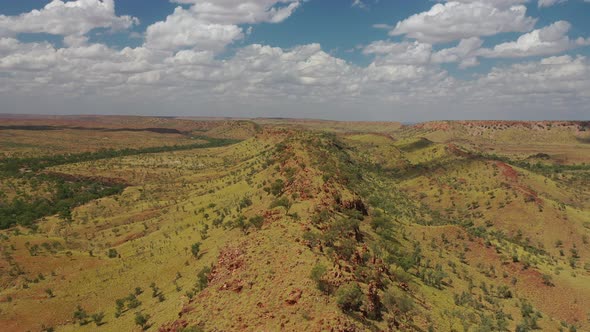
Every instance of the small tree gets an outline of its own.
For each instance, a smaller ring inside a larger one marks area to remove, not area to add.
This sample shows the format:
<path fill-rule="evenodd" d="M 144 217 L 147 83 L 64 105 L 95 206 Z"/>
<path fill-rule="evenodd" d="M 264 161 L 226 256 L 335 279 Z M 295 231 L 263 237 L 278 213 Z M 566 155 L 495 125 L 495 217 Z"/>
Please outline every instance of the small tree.
<path fill-rule="evenodd" d="M 110 258 L 114 258 L 118 257 L 118 253 L 116 249 L 111 248 L 111 249 L 108 250 L 108 257 Z"/>
<path fill-rule="evenodd" d="M 283 207 L 285 208 L 287 213 L 288 213 L 292 205 L 292 202 L 286 197 L 276 198 L 273 202 L 271 202 L 270 208 L 272 209 L 278 207 Z"/>
<path fill-rule="evenodd" d="M 160 289 L 156 286 L 155 282 L 152 282 L 150 285 L 151 290 L 152 288 L 152 297 L 158 297 L 158 296 L 160 293 Z"/>
<path fill-rule="evenodd" d="M 149 327 L 148 322 L 150 318 L 150 316 L 146 314 L 143 314 L 139 312 L 137 312 L 135 316 L 135 321 L 136 325 L 138 325 L 143 329 L 141 330 L 145 330 Z"/>
<path fill-rule="evenodd" d="M 208 284 L 208 278 L 211 271 L 211 267 L 203 267 L 205 268 L 201 269 L 197 275 L 197 287 L 199 291 L 200 291 L 206 288 Z"/>
<path fill-rule="evenodd" d="M 201 243 L 200 242 L 196 242 L 191 246 L 191 250 L 192 254 L 195 258 L 198 258 L 199 256 Z"/>
<path fill-rule="evenodd" d="M 543 274 L 542 278 L 543 280 L 543 284 L 544 284 L 551 287 L 555 286 L 552 280 L 552 278 L 551 276 L 547 274 Z"/>
<path fill-rule="evenodd" d="M 384 296 L 384 305 L 387 310 L 392 313 L 399 313 L 405 316 L 413 310 L 414 306 L 413 300 L 405 294 L 400 292 L 393 288 L 386 289 Z"/>
<path fill-rule="evenodd" d="M 319 263 L 315 265 L 311 271 L 310 277 L 316 284 L 319 290 L 320 290 L 327 293 L 329 289 L 328 285 L 324 279 L 323 281 L 323 278 L 327 272 L 327 267 Z"/>
<path fill-rule="evenodd" d="M 349 312 L 358 311 L 362 304 L 363 293 L 358 284 L 354 283 L 350 283 L 342 286 L 337 290 L 336 294 L 337 300 L 337 304 L 341 310 L 345 312 Z"/>
<path fill-rule="evenodd" d="M 142 304 L 141 303 L 134 294 L 130 294 L 126 299 L 128 302 L 127 306 L 129 307 L 127 308 L 133 309 L 138 307 Z"/>
<path fill-rule="evenodd" d="M 125 305 L 125 299 L 117 299 L 116 301 L 116 305 L 115 318 L 119 318 L 121 315 Z"/>
<path fill-rule="evenodd" d="M 275 196 L 277 196 L 281 195 L 284 189 L 284 181 L 281 179 L 277 179 L 276 181 L 271 184 L 270 193 L 271 193 Z"/>
<path fill-rule="evenodd" d="M 259 229 L 261 228 L 264 222 L 264 217 L 262 216 L 254 216 L 249 219 L 249 223 L 253 226 Z"/>
<path fill-rule="evenodd" d="M 105 316 L 104 312 L 100 312 L 93 314 L 91 317 L 93 321 L 96 325 L 96 326 L 100 326 L 104 324 L 103 320 Z"/>
<path fill-rule="evenodd" d="M 86 311 L 79 305 L 78 304 L 76 311 L 75 311 L 73 316 L 76 321 L 81 325 L 86 325 L 88 322 L 88 315 Z"/>

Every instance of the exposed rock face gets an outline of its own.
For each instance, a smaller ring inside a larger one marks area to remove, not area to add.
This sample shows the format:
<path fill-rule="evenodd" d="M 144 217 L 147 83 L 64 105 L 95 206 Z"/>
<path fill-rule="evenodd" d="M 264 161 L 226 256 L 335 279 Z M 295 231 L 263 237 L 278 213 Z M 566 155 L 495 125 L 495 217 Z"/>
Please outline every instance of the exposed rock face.
<path fill-rule="evenodd" d="M 358 211 L 362 213 L 362 215 L 367 216 L 368 214 L 368 210 L 366 206 L 363 201 L 359 198 L 357 198 L 352 200 L 346 201 L 342 201 L 340 204 L 343 208 Z"/>

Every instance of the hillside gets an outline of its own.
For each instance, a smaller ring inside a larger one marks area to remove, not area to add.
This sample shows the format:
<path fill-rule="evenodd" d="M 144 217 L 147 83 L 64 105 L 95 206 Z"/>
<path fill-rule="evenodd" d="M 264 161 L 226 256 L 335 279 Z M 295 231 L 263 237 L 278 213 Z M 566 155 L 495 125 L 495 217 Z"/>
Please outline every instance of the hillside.
<path fill-rule="evenodd" d="M 590 123 L 578 122 L 435 122 L 406 126 L 394 123 L 343 123 L 308 120 L 264 119 L 249 120 L 118 117 L 0 117 L 0 219 L 0 326 L 7 331 L 580 331 L 590 331 Z"/>

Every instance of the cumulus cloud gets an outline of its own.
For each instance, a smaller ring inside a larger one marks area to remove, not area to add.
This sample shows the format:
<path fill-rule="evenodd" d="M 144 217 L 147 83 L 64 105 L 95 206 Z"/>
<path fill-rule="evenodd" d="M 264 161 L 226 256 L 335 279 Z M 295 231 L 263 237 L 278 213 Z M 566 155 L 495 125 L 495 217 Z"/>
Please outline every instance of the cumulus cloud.
<path fill-rule="evenodd" d="M 138 23 L 138 19 L 128 16 L 117 16 L 115 13 L 115 7 L 114 0 L 85 0 L 69 1 L 53 0 L 42 9 L 33 11 L 16 16 L 10 16 L 0 15 L 0 33 L 6 35 L 15 35 L 21 33 L 45 33 L 66 36 L 83 36 L 95 28 L 126 29 Z"/>
<path fill-rule="evenodd" d="M 479 54 L 483 41 L 476 37 L 461 40 L 456 46 L 435 51 L 432 44 L 417 42 L 403 42 L 377 41 L 368 45 L 363 49 L 363 53 L 369 55 L 377 55 L 375 63 L 401 64 L 420 65 L 450 63 L 459 63 L 460 68 L 465 68 L 474 66 L 478 64 L 477 57 Z"/>
<path fill-rule="evenodd" d="M 361 52 L 373 58 L 367 66 L 357 65 L 330 54 L 314 43 L 287 48 L 258 44 L 237 47 L 233 56 L 218 58 L 219 53 L 228 45 L 244 37 L 246 25 L 284 20 L 301 2 L 284 0 L 244 1 L 225 0 L 213 1 L 174 0 L 181 5 L 164 20 L 147 27 L 143 46 L 118 49 L 88 40 L 85 35 L 91 28 L 81 29 L 83 33 L 63 32 L 65 42 L 61 48 L 46 42 L 21 42 L 15 32 L 0 37 L 0 97 L 3 101 L 2 111 L 11 112 L 14 107 L 31 107 L 31 95 L 43 101 L 43 109 L 61 111 L 65 100 L 77 100 L 77 105 L 97 108 L 68 109 L 72 112 L 139 109 L 143 112 L 191 113 L 199 104 L 200 110 L 222 110 L 224 115 L 274 115 L 338 117 L 347 112 L 352 117 L 362 108 L 364 120 L 371 111 L 392 119 L 417 119 L 421 113 L 423 118 L 448 117 L 461 113 L 465 117 L 489 117 L 488 111 L 517 109 L 520 115 L 529 107 L 532 115 L 541 110 L 547 114 L 554 110 L 577 110 L 576 117 L 590 109 L 590 61 L 582 56 L 557 56 L 521 63 L 499 64 L 487 72 L 470 79 L 458 79 L 444 69 L 443 63 L 456 63 L 462 68 L 478 65 L 478 57 L 519 58 L 527 56 L 548 56 L 590 44 L 590 38 L 570 39 L 567 35 L 571 27 L 568 22 L 561 21 L 537 30 L 528 29 L 534 20 L 518 9 L 524 1 L 516 0 L 478 1 L 460 0 L 440 3 L 444 12 L 464 23 L 463 30 L 452 26 L 446 34 L 422 29 L 423 39 L 407 33 L 412 40 L 371 42 Z M 527 30 L 519 39 L 482 49 L 485 35 L 498 31 L 515 31 L 517 27 Z M 451 13 L 448 8 L 481 8 L 479 20 L 490 19 L 492 23 L 480 22 L 477 28 L 471 28 L 476 22 L 459 11 Z M 499 19 L 513 10 L 517 11 L 522 24 Z M 424 25 L 444 27 L 440 17 L 424 19 Z M 456 42 L 443 48 L 435 44 L 443 40 Z M 57 106 L 50 108 L 45 101 L 59 98 Z M 80 0 L 75 3 L 99 2 L 92 0 Z M 83 26 L 98 26 L 90 20 Z M 472 29 L 469 33 L 457 32 Z M 4 18 L 12 20 L 21 16 Z"/>
<path fill-rule="evenodd" d="M 481 39 L 477 37 L 470 38 L 461 40 L 457 46 L 451 48 L 443 49 L 433 54 L 432 58 L 434 63 L 459 63 L 460 68 L 466 68 L 475 66 L 479 64 L 477 58 L 478 52 L 483 43 Z"/>
<path fill-rule="evenodd" d="M 188 47 L 203 50 L 207 50 L 220 51 L 227 45 L 236 40 L 243 38 L 243 33 L 241 28 L 235 25 L 228 25 L 224 24 L 210 23 L 200 20 L 189 11 L 181 7 L 177 7 L 172 15 L 168 16 L 165 21 L 161 21 L 151 25 L 147 28 L 146 39 L 146 45 L 151 48 L 170 50 Z"/>
<path fill-rule="evenodd" d="M 161 21 L 149 26 L 146 32 L 146 46 L 153 48 L 173 51 L 184 48 L 193 48 L 197 50 L 209 50 L 217 52 L 222 50 L 231 43 L 244 37 L 243 29 L 238 24 L 252 24 L 264 22 L 276 23 L 281 22 L 288 18 L 300 4 L 300 1 L 284 0 L 260 0 L 240 1 L 232 0 L 212 1 L 176 0 L 172 2 L 184 4 L 193 4 L 190 8 L 177 7 L 172 14 L 167 17 L 165 21 Z"/>
<path fill-rule="evenodd" d="M 9 53 L 0 58 L 0 69 L 8 69 L 12 71 L 39 71 L 47 69 L 55 65 L 58 60 L 55 48 L 48 43 L 21 44 L 16 39 L 3 38 L 0 42 L 0 52 Z"/>
<path fill-rule="evenodd" d="M 562 3 L 568 0 L 539 0 L 538 3 L 538 7 L 549 7 L 559 3 Z"/>
<path fill-rule="evenodd" d="M 289 17 L 300 5 L 300 1 L 296 0 L 218 0 L 214 1 L 186 0 L 174 0 L 173 2 L 193 5 L 190 9 L 195 15 L 195 17 L 206 22 L 222 24 L 252 24 L 264 22 L 278 23 L 283 21 Z"/>
<path fill-rule="evenodd" d="M 508 8 L 515 5 L 525 4 L 526 3 L 530 1 L 528 0 L 486 0 L 485 2 L 498 8 Z M 467 3 L 482 2 L 482 0 L 446 0 L 443 2 L 454 2 Z"/>
<path fill-rule="evenodd" d="M 418 42 L 406 42 L 396 43 L 384 41 L 378 41 L 370 44 L 363 49 L 363 54 L 372 54 L 379 55 L 376 61 L 380 63 L 397 64 L 408 64 L 412 65 L 429 64 L 432 52 L 432 45 Z"/>
<path fill-rule="evenodd" d="M 574 57 L 567 55 L 544 58 L 539 61 L 530 62 L 521 64 L 515 64 L 508 67 L 494 67 L 490 73 L 479 78 L 476 85 L 488 94 L 521 98 L 531 95 L 565 95 L 571 97 L 577 95 L 589 97 L 588 92 L 590 88 L 590 64 L 587 58 L 582 56 Z"/>
<path fill-rule="evenodd" d="M 413 15 L 406 19 L 397 23 L 395 27 L 389 34 L 393 36 L 404 35 L 422 42 L 433 43 L 441 43 L 474 37 L 489 36 L 504 32 L 526 32 L 532 30 L 537 20 L 526 15 L 527 8 L 522 5 L 514 5 L 506 7 L 508 3 L 516 1 L 475 1 L 463 0 L 436 4 L 428 11 Z"/>
<path fill-rule="evenodd" d="M 571 40 L 567 35 L 571 27 L 571 23 L 564 21 L 558 21 L 546 27 L 532 31 L 519 37 L 516 41 L 499 44 L 490 49 L 484 49 L 479 52 L 482 56 L 494 58 L 512 58 L 558 54 L 576 47 L 585 45 L 587 40 L 581 38 L 576 41 Z"/>
<path fill-rule="evenodd" d="M 565 21 L 558 21 L 548 26 L 534 30 L 521 36 L 515 41 L 498 44 L 492 48 L 482 48 L 483 40 L 478 37 L 474 37 L 463 39 L 455 46 L 434 51 L 434 45 L 417 41 L 407 42 L 375 41 L 363 48 L 363 53 L 369 55 L 376 55 L 376 61 L 400 64 L 427 64 L 458 63 L 460 68 L 465 68 L 477 66 L 479 57 L 496 58 L 518 58 L 559 54 L 575 48 L 590 45 L 590 38 L 580 37 L 574 40 L 570 39 L 567 34 L 571 28 L 571 24 Z"/>

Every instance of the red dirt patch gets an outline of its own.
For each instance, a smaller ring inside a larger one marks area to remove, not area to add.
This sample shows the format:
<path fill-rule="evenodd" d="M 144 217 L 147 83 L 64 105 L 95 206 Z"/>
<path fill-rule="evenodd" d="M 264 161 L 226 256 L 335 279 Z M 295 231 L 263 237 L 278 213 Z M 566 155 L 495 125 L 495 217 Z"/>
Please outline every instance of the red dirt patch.
<path fill-rule="evenodd" d="M 471 157 L 470 153 L 467 152 L 462 150 L 456 145 L 452 143 L 448 143 L 447 146 L 447 150 L 448 152 L 457 156 L 464 157 L 466 158 Z"/>
<path fill-rule="evenodd" d="M 495 163 L 502 172 L 502 175 L 508 179 L 509 180 L 514 181 L 514 182 L 518 180 L 518 172 L 511 167 L 511 166 L 503 162 L 498 161 Z"/>
<path fill-rule="evenodd" d="M 171 323 L 168 323 L 161 326 L 158 330 L 158 332 L 175 332 L 183 330 L 188 324 L 185 320 L 179 320 Z"/>
<path fill-rule="evenodd" d="M 130 234 L 128 235 L 124 238 L 114 243 L 113 246 L 118 246 L 132 240 L 138 239 L 144 236 L 145 234 L 144 232 L 140 232 L 138 233 Z"/>
<path fill-rule="evenodd" d="M 210 284 L 220 283 L 223 280 L 227 280 L 236 275 L 244 267 L 244 263 L 245 259 L 243 250 L 236 248 L 225 248 L 220 254 L 217 263 L 211 272 L 208 278 Z M 225 282 L 224 286 L 228 284 L 228 282 Z"/>

